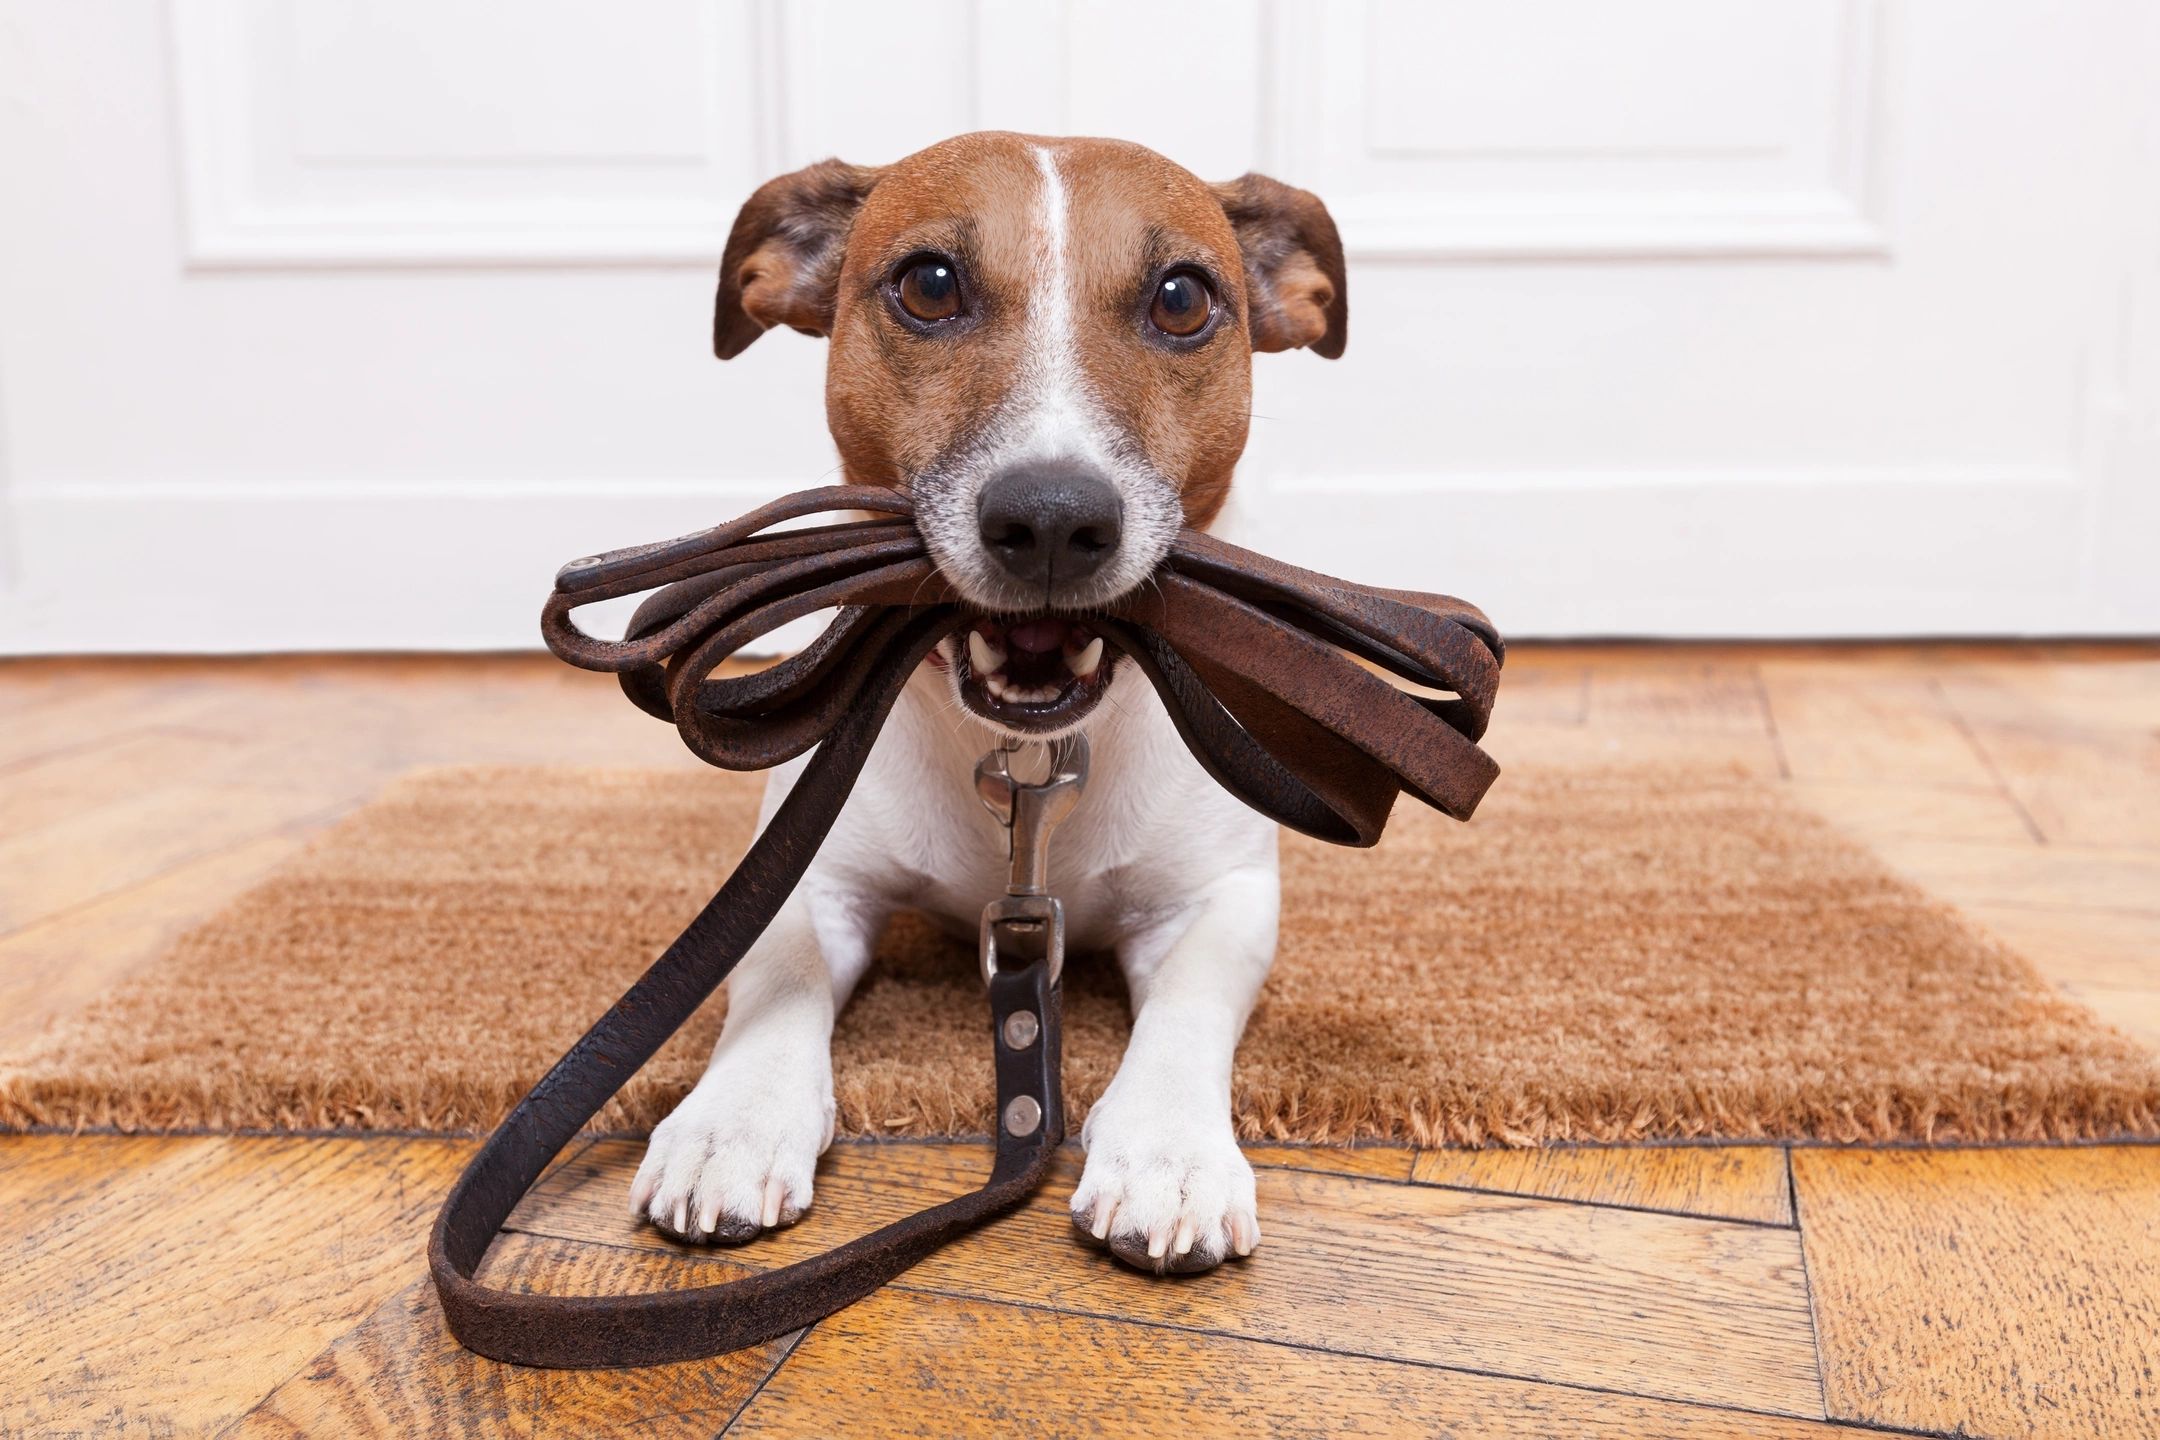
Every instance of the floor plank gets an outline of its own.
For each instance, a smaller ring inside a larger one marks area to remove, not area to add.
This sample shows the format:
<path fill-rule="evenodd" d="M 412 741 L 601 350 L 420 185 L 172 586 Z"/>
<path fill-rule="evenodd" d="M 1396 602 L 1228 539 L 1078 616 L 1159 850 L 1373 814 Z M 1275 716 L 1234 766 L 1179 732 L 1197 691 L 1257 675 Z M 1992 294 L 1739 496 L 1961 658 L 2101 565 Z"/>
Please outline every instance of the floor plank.
<path fill-rule="evenodd" d="M 2160 1146 L 1936 1152 L 1796 1150 L 1794 1172 L 1831 1412 L 1839 1419 L 1993 1437 L 2160 1434 Z"/>
<path fill-rule="evenodd" d="M 2073 691 L 2065 695 L 2050 683 L 2058 672 L 2052 667 L 2040 677 L 1984 671 L 1947 674 L 1942 679 L 1943 692 L 2009 789 L 2049 841 L 2087 846 L 2160 849 L 2160 666 L 2143 670 L 2142 708 L 2134 720 Z"/>
<path fill-rule="evenodd" d="M 1595 1147 L 1498 1150 L 1423 1150 L 1417 1155 L 1411 1175 L 1418 1182 L 1778 1225 L 1793 1224 L 1785 1151 L 1777 1146 Z"/>
<path fill-rule="evenodd" d="M 1186 1440 L 1238 1436 L 1550 1436 L 1568 1440 L 1650 1436 L 1792 1440 L 1853 1433 L 1822 1423 L 1618 1396 L 986 1302 L 889 1290 L 817 1325 L 744 1413 L 730 1436 L 946 1437 L 964 1434 Z"/>
<path fill-rule="evenodd" d="M 1772 661 L 1760 667 L 1775 729 L 1792 777 L 1798 780 L 1941 785 L 1983 789 L 1996 787 L 1996 779 L 1929 675 L 1890 672 L 1866 663 Z"/>
<path fill-rule="evenodd" d="M 34 1136 L 0 1139 L 0 1151 L 23 1148 L 32 1158 L 0 1172 L 0 1213 L 10 1217 L 0 1245 L 0 1434 L 60 1434 L 133 1429 L 162 1434 L 206 1433 L 242 1412 L 419 1272 L 431 1212 L 469 1147 L 452 1141 L 205 1138 L 139 1141 Z"/>
<path fill-rule="evenodd" d="M 1963 911 L 2028 959 L 2050 980 L 2122 987 L 2160 984 L 2160 914 L 2072 907 L 2041 907 L 1971 902 L 1960 905 Z"/>
<path fill-rule="evenodd" d="M 403 1437 L 590 1436 L 634 1433 L 642 1437 L 710 1437 L 725 1428 L 792 1345 L 793 1338 L 702 1361 L 620 1370 L 562 1370 L 511 1366 L 464 1351 L 448 1331 L 430 1282 L 423 1278 L 400 1290 L 266 1397 L 226 1432 L 226 1436 L 360 1436 Z M 514 1235 L 497 1244 L 481 1277 L 498 1287 L 558 1294 L 633 1293 L 722 1280 L 744 1272 L 724 1264 Z M 831 1433 L 860 1433 L 847 1425 Z"/>
<path fill-rule="evenodd" d="M 101 1213 L 107 1209 L 106 1195 L 123 1185 L 139 1192 L 150 1176 L 186 1173 L 189 1157 L 198 1153 L 206 1142 L 199 1137 L 146 1137 L 86 1135 L 74 1137 L 44 1136 L 0 1136 L 0 1208 L 18 1244 L 67 1216 L 84 1212 Z"/>
<path fill-rule="evenodd" d="M 197 662 L 151 666 L 139 672 L 107 670 L 101 678 L 79 673 L 54 680 L 44 697 L 11 713 L 0 731 L 0 779 L 10 779 L 30 766 L 95 751 L 121 737 L 148 729 L 189 727 L 228 698 L 216 668 Z"/>
<path fill-rule="evenodd" d="M 2052 908 L 2100 909 L 2160 917 L 2160 852 L 2075 848 L 2064 846 L 1883 838 L 1871 848 L 1926 889 L 1954 902 Z"/>
<path fill-rule="evenodd" d="M 2037 842 L 2026 818 L 2011 797 L 1995 787 L 1977 788 L 1820 780 L 1787 782 L 1784 791 L 1867 843 L 1883 838 L 1920 838 L 1950 840 L 1977 840 L 2021 846 Z"/>
<path fill-rule="evenodd" d="M 1242 1148 L 1249 1162 L 1257 1167 L 1295 1168 L 1397 1181 L 1409 1180 L 1415 1151 L 1406 1145 L 1330 1146 L 1287 1145 L 1247 1145 Z"/>
<path fill-rule="evenodd" d="M 1586 721 L 1591 672 L 1588 666 L 1542 667 L 1513 664 L 1508 669 L 1507 682 L 1494 701 L 1493 723 L 1580 726 Z"/>
<path fill-rule="evenodd" d="M 141 791 L 200 776 L 234 760 L 244 748 L 232 736 L 178 727 L 129 732 L 106 744 L 45 756 L 9 771 L 0 785 L 0 834 L 19 835 L 54 824 L 85 811 L 124 800 Z"/>
<path fill-rule="evenodd" d="M 1630 766 L 1684 768 L 1699 774 L 1716 773 L 1774 781 L 1782 772 L 1776 738 L 1765 732 L 1704 730 L 1610 729 L 1589 725 L 1525 725 L 1490 731 L 1481 743 L 1503 768 L 1518 765 L 1556 768 Z"/>
<path fill-rule="evenodd" d="M 1409 1361 L 1803 1416 L 1823 1413 L 1797 1235 L 1792 1230 L 1271 1168 L 1257 1172 L 1264 1245 L 1253 1258 L 1192 1281 L 1163 1283 L 1074 1244 L 1064 1204 L 1079 1170 L 1069 1150 L 1041 1194 L 1023 1209 L 935 1255 L 904 1278 L 909 1287 Z M 985 1167 L 980 1147 L 888 1142 L 835 1145 L 819 1175 L 815 1208 L 800 1225 L 734 1253 L 746 1263 L 768 1266 L 803 1257 L 979 1182 Z M 667 1251 L 672 1245 L 628 1216 L 624 1202 L 639 1147 L 620 1141 L 592 1146 L 513 1216 L 512 1228 L 564 1238 Z"/>
<path fill-rule="evenodd" d="M 2160 986 L 2119 987 L 2093 984 L 2069 983 L 2062 987 L 2065 992 L 2094 1011 L 2100 1018 L 2156 1050 L 2160 1050 Z"/>

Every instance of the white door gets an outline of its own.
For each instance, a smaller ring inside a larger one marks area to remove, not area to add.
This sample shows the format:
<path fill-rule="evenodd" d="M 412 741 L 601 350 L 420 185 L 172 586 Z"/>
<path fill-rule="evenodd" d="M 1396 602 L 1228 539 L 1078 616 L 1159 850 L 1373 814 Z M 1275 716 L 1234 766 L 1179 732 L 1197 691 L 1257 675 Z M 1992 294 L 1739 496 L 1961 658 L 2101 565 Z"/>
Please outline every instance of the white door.
<path fill-rule="evenodd" d="M 177 0 L 174 4 L 0 0 L 0 650 L 528 646 L 552 568 L 568 556 L 690 529 L 830 474 L 816 341 L 780 335 L 724 367 L 706 350 L 713 265 L 735 207 L 758 180 L 829 153 L 871 163 L 973 127 L 1127 135 L 1215 179 L 1258 168 L 1320 192 L 1352 252 L 1347 357 L 1261 356 L 1254 436 L 1235 499 L 1234 536 L 1327 570 L 1474 597 L 1513 634 L 1816 635 L 2160 631 L 2160 9 L 2136 0 L 1775 0 L 1390 0 L 875 4 L 820 1 Z"/>

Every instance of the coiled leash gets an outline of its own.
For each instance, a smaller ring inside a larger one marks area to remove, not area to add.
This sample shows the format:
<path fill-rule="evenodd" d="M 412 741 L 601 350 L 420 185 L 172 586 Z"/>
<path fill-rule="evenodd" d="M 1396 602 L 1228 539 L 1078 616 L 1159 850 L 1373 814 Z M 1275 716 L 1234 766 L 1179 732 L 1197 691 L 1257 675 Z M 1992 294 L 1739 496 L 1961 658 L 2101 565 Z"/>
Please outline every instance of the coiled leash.
<path fill-rule="evenodd" d="M 494 1289 L 473 1278 L 500 1227 L 556 1154 L 721 983 L 790 896 L 836 818 L 906 680 L 936 644 L 975 618 L 930 559 L 906 495 L 875 487 L 832 487 L 795 494 L 702 533 L 571 562 L 542 613 L 546 644 L 568 663 L 616 674 L 633 703 L 674 724 L 695 754 L 729 770 L 765 769 L 815 748 L 798 781 L 713 899 L 641 977 L 512 1110 L 469 1163 L 447 1197 L 430 1238 L 429 1264 L 451 1331 L 466 1348 L 503 1361 L 555 1367 L 627 1366 L 687 1360 L 743 1348 L 800 1328 L 867 1295 L 941 1246 L 1033 1193 L 1063 1138 L 1058 979 L 1063 949 L 1063 914 L 1044 883 L 1048 832 L 1076 803 L 1087 772 L 1084 741 L 1058 747 L 1045 783 L 1016 781 L 1007 751 L 993 751 L 977 769 L 978 793 L 1012 832 L 1013 884 L 984 911 L 981 954 L 990 1000 L 998 1104 L 994 1170 L 982 1187 L 786 1268 L 704 1288 L 615 1296 L 549 1296 Z M 1195 758 L 1228 790 L 1283 825 L 1338 844 L 1373 845 L 1399 792 L 1466 820 L 1498 772 L 1477 745 L 1491 713 L 1503 652 L 1497 632 L 1477 608 L 1445 596 L 1361 587 L 1293 567 L 1185 529 L 1150 582 L 1088 621 L 1146 673 Z M 834 607 L 840 614 L 809 648 L 756 673 L 715 680 L 713 671 L 748 643 L 799 617 Z M 570 619 L 579 606 L 649 591 L 620 642 L 591 638 Z M 775 524 L 845 510 L 876 516 L 775 532 Z M 1445 697 L 1400 690 L 1378 670 Z"/>

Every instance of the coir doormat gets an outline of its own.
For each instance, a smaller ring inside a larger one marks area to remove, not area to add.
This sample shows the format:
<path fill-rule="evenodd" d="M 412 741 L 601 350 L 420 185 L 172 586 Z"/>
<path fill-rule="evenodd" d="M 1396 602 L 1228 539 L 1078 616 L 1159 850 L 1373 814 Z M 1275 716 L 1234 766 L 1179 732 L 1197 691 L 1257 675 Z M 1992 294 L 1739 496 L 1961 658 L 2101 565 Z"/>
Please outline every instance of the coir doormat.
<path fill-rule="evenodd" d="M 1399 1140 L 1427 1144 L 1746 1139 L 1894 1142 L 2151 1136 L 2160 1117 L 2160 1061 L 2048 988 L 2028 965 L 1767 786 L 1638 770 L 1542 772 L 1513 767 L 1467 827 L 1404 803 L 1380 847 L 1363 853 L 1285 836 L 1280 957 L 1236 1058 L 1235 1109 L 1241 1135 L 1291 1141 Z M 719 773 L 485 769 L 411 776 L 101 1001 L 0 1061 L 0 1127 L 478 1131 L 489 1126 L 688 921 L 748 842 L 762 780 Z M 993 1107 L 980 984 L 970 949 L 903 919 L 839 1024 L 833 1060 L 842 1133 L 912 1135 L 983 1133 Z M 1122 983 L 1108 957 L 1076 957 L 1067 972 L 1067 1085 L 1075 1124 L 1112 1075 L 1128 1026 Z M 693 1082 L 718 1031 L 724 997 L 667 1046 L 598 1120 L 612 1130 L 649 1128 Z"/>

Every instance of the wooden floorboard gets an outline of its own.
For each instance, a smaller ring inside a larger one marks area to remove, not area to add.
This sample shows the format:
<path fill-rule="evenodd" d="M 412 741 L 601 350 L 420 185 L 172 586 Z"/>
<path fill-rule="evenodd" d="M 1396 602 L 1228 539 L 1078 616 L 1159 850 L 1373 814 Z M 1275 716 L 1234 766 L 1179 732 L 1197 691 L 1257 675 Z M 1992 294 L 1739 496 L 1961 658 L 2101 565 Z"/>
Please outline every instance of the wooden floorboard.
<path fill-rule="evenodd" d="M 1412 1177 L 1420 1182 L 1773 1225 L 1794 1223 L 1784 1148 L 1760 1146 L 1575 1147 L 1528 1150 L 1427 1150 L 1417 1155 Z"/>
<path fill-rule="evenodd" d="M 241 1413 L 418 1273 L 428 1221 L 469 1145 L 454 1142 L 215 1138 L 134 1141 L 27 1136 L 5 1143 L 39 1152 L 30 1163 L 0 1171 L 0 1316 L 0 1434 L 60 1435 L 136 1426 L 182 1434 L 209 1432 Z"/>
<path fill-rule="evenodd" d="M 1885 672 L 1879 666 L 1841 662 L 1774 661 L 1760 667 L 1771 717 L 1792 778 L 1804 781 L 1884 782 L 1966 788 L 1991 788 L 1997 779 L 1931 675 Z"/>
<path fill-rule="evenodd" d="M 2160 915 L 2070 906 L 2039 907 L 1973 902 L 1960 907 L 1970 916 L 2032 962 L 2052 980 L 2122 988 L 2148 986 L 2160 979 Z"/>
<path fill-rule="evenodd" d="M 959 1301 L 893 1289 L 817 1325 L 747 1408 L 730 1436 L 1031 1436 L 1179 1440 L 1255 1436 L 1542 1436 L 1606 1440 L 1651 1436 L 1791 1440 L 1854 1433 L 1818 1422 L 1695 1406 L 1255 1342 L 1225 1335 L 1170 1330 L 975 1299 Z"/>
<path fill-rule="evenodd" d="M 1265 1241 L 1256 1256 L 1197 1281 L 1162 1283 L 1075 1243 L 1064 1203 L 1078 1177 L 1078 1158 L 1067 1152 L 1041 1194 L 1020 1210 L 936 1254 L 905 1276 L 907 1287 L 1303 1346 L 1801 1416 L 1821 1416 L 1822 1406 L 1797 1235 L 1788 1229 L 1270 1167 L 1256 1172 Z M 791 1230 L 735 1253 L 746 1263 L 765 1267 L 803 1257 L 980 1182 L 985 1156 L 976 1146 L 884 1143 L 835 1146 L 822 1167 L 812 1214 Z M 514 1215 L 512 1225 L 529 1233 L 659 1251 L 672 1243 L 627 1215 L 624 1199 L 639 1147 L 617 1141 L 596 1145 Z"/>
<path fill-rule="evenodd" d="M 2046 840 L 2064 845 L 2160 849 L 2160 722 L 2149 708 L 2136 718 L 2109 707 L 2082 708 L 2075 694 L 2060 696 L 2020 675 L 1984 672 L 1944 677 L 1944 695 L 1965 722 L 1975 742 Z"/>
<path fill-rule="evenodd" d="M 2160 1147 L 1901 1153 L 1798 1150 L 1758 1147 L 1476 1152 L 1254 1146 L 1266 1240 L 1253 1260 L 1192 1281 L 1157 1283 L 1071 1243 L 1063 1214 L 1073 1157 L 1037 1202 L 785 1348 L 631 1375 L 514 1371 L 451 1345 L 419 1264 L 426 1224 L 468 1141 L 0 1136 L 0 1434 L 467 1434 L 763 1434 L 1273 1434 L 1814 1435 L 1845 1423 L 1967 1436 L 2160 1434 L 2152 1337 L 2160 1328 Z M 1864 646 L 1516 646 L 1496 712 L 1492 748 L 1505 764 L 1681 763 L 1777 782 L 2018 949 L 2065 992 L 2160 1048 L 2160 646 L 1959 644 Z M 93 999 L 351 805 L 413 767 L 446 764 L 694 765 L 671 731 L 626 707 L 612 684 L 535 656 L 0 661 L 0 1051 Z M 508 1282 L 559 1289 L 664 1286 L 779 1263 L 980 1180 L 978 1146 L 837 1146 L 802 1225 L 739 1253 L 686 1255 L 622 1213 L 635 1145 L 607 1142 L 574 1156 L 520 1213 L 489 1265 Z"/>
<path fill-rule="evenodd" d="M 1960 903 L 2025 905 L 2034 908 L 2087 908 L 2160 918 L 2160 851 L 1957 840 L 1886 840 L 1877 847 L 1884 858 L 1941 897 Z"/>
<path fill-rule="evenodd" d="M 2160 1435 L 2160 1146 L 1946 1152 L 1795 1151 L 1795 1177 L 1831 1413 L 1842 1419 L 1989 1436 L 2126 1437 Z"/>
<path fill-rule="evenodd" d="M 429 1282 L 417 1279 L 384 1301 L 373 1313 L 303 1366 L 223 1433 L 230 1436 L 367 1436 L 393 1440 L 409 1437 L 634 1435 L 661 1440 L 702 1440 L 726 1429 L 794 1343 L 795 1336 L 713 1359 L 628 1370 L 579 1371 L 506 1366 L 465 1351 L 449 1333 Z M 493 1249 L 480 1278 L 499 1288 L 557 1294 L 617 1294 L 719 1282 L 745 1272 L 721 1262 L 512 1235 Z"/>
<path fill-rule="evenodd" d="M 2031 824 L 2016 802 L 1999 787 L 1938 786 L 1843 780 L 1795 780 L 1786 787 L 1788 793 L 1864 839 L 1884 838 L 1990 842 L 2025 846 L 2036 838 Z"/>

